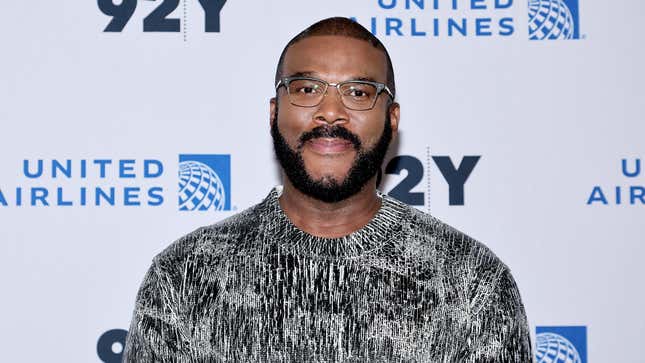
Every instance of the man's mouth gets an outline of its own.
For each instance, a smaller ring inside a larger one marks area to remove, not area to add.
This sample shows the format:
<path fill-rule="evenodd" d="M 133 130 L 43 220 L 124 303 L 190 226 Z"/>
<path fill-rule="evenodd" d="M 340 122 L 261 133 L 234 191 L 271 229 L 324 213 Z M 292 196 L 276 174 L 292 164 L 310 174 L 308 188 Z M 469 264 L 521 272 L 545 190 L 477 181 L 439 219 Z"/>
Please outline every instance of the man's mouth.
<path fill-rule="evenodd" d="M 354 146 L 352 142 L 348 140 L 340 138 L 329 138 L 324 137 L 320 138 L 315 138 L 308 141 L 305 143 L 315 152 L 321 154 L 330 154 L 343 153 L 354 149 Z"/>

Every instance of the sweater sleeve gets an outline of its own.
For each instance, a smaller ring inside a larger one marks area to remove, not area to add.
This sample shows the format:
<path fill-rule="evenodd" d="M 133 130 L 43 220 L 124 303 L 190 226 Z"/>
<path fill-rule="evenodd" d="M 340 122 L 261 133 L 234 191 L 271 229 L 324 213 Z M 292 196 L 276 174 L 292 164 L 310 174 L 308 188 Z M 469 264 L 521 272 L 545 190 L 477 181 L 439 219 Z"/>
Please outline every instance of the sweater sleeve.
<path fill-rule="evenodd" d="M 158 266 L 154 261 L 145 277 L 137 295 L 133 317 L 127 337 L 122 361 L 126 363 L 135 362 L 147 362 L 176 361 L 179 346 L 181 342 L 181 332 L 177 325 L 178 319 L 176 299 L 176 292 L 170 280 Z"/>
<path fill-rule="evenodd" d="M 467 362 L 493 362 L 526 363 L 533 362 L 530 339 L 530 334 L 527 319 L 517 286 L 507 267 L 503 266 L 495 283 L 482 300 L 480 305 L 473 303 L 472 322 L 468 340 L 470 358 Z"/>

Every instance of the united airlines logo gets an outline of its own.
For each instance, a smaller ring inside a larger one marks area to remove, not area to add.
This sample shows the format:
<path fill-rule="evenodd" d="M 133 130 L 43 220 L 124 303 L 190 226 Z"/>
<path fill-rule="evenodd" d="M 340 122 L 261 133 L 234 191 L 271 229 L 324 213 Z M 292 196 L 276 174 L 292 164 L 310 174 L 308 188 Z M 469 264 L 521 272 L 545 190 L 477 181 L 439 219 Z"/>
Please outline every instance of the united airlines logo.
<path fill-rule="evenodd" d="M 529 38 L 532 40 L 537 40 L 576 39 L 580 39 L 579 28 L 579 23 L 578 0 L 529 0 L 528 6 L 529 18 Z"/>
<path fill-rule="evenodd" d="M 610 182 L 593 186 L 586 203 L 588 205 L 617 205 L 641 206 L 645 205 L 645 172 L 642 171 L 641 162 L 641 158 L 630 159 L 625 158 L 615 165 L 619 166 L 620 174 L 615 170 L 616 175 L 620 175 L 621 179 L 615 181 L 615 183 Z"/>
<path fill-rule="evenodd" d="M 351 17 L 354 20 L 362 24 L 378 37 L 404 37 L 449 38 L 487 37 L 510 38 L 517 34 L 516 27 L 525 27 L 524 17 L 518 17 L 519 12 L 525 12 L 524 4 L 528 5 L 528 21 L 529 40 L 579 39 L 583 37 L 580 33 L 578 0 L 397 0 L 372 0 L 375 6 L 373 12 Z M 518 18 L 522 18 L 522 24 L 518 24 Z"/>
<path fill-rule="evenodd" d="M 220 211 L 226 211 L 231 210 L 230 201 L 230 155 L 179 155 L 179 169 L 178 173 L 179 181 L 179 209 L 182 211 L 205 211 L 209 210 Z"/>
<path fill-rule="evenodd" d="M 587 339 L 585 326 L 564 326 L 562 327 L 536 327 L 536 353 L 537 363 L 587 363 Z"/>
<path fill-rule="evenodd" d="M 14 165 L 18 170 L 18 177 L 12 184 L 0 179 L 0 208 L 11 207 L 83 208 L 124 207 L 163 207 L 166 201 L 173 200 L 177 195 L 176 172 L 168 173 L 167 163 L 160 159 L 154 158 L 139 159 L 135 158 L 98 158 L 78 159 L 24 159 Z M 179 156 L 178 173 L 179 195 L 179 211 L 231 211 L 231 176 L 230 155 L 200 155 L 184 154 Z"/>
<path fill-rule="evenodd" d="M 515 32 L 515 22 L 513 10 L 514 0 L 472 0 L 468 1 L 460 0 L 373 0 L 374 12 L 351 17 L 371 31 L 375 35 L 379 37 L 402 37 L 406 36 L 432 38 L 455 37 L 459 38 L 474 37 L 511 37 Z"/>

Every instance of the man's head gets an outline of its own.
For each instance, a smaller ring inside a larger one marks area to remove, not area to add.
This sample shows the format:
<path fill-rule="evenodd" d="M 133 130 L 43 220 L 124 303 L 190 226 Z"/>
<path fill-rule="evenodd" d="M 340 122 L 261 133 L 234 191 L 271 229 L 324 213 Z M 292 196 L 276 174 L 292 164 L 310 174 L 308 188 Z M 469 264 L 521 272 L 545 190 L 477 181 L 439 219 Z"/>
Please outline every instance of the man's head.
<path fill-rule="evenodd" d="M 365 41 L 384 54 L 387 64 L 386 84 L 394 96 L 396 93 L 395 81 L 393 67 L 389 54 L 382 42 L 361 25 L 347 18 L 339 17 L 335 17 L 322 20 L 312 25 L 297 35 L 287 43 L 281 54 L 276 70 L 275 81 L 276 85 L 282 77 L 288 75 L 284 73 L 283 67 L 286 54 L 290 47 L 296 43 L 304 39 L 315 36 L 336 36 L 347 37 Z"/>
<path fill-rule="evenodd" d="M 393 135 L 397 132 L 399 116 L 399 105 L 393 101 L 395 89 L 391 61 L 383 45 L 368 31 L 357 23 L 345 18 L 330 18 L 316 23 L 298 35 L 288 43 L 280 58 L 276 73 L 276 98 L 271 100 L 271 131 L 277 156 L 291 184 L 303 193 L 329 203 L 343 200 L 357 193 L 370 182 L 375 188 L 375 179 Z M 322 81 L 300 85 L 295 82 L 288 84 L 294 77 L 305 77 Z M 333 85 L 353 80 L 363 83 Z M 325 88 L 325 82 L 331 84 Z"/>

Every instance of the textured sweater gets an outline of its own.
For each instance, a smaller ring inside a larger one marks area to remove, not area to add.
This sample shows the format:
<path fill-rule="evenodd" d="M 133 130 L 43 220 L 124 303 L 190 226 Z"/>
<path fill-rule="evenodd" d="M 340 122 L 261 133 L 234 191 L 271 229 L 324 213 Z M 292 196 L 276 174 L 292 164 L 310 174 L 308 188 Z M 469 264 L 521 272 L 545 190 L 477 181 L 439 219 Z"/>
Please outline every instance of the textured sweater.
<path fill-rule="evenodd" d="M 381 207 L 372 220 L 359 230 L 339 239 L 313 236 L 297 228 L 281 209 L 278 200 L 280 189 L 274 189 L 260 204 L 213 225 L 201 228 L 179 239 L 155 257 L 138 293 L 135 309 L 124 352 L 124 362 L 530 362 L 532 358 L 527 320 L 517 287 L 507 267 L 484 245 L 432 217 L 380 193 Z"/>

